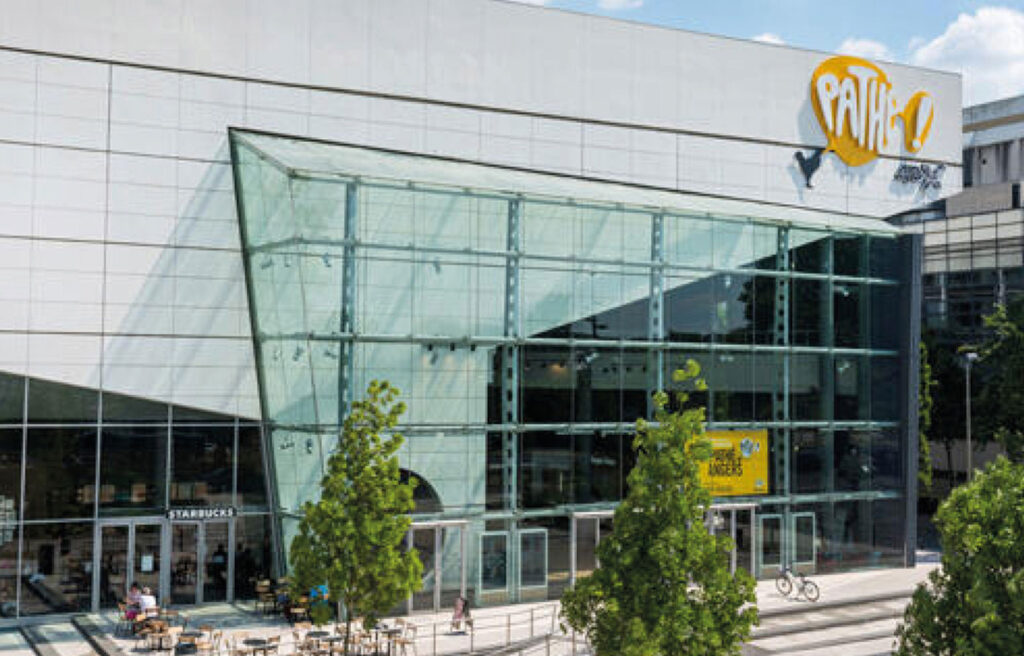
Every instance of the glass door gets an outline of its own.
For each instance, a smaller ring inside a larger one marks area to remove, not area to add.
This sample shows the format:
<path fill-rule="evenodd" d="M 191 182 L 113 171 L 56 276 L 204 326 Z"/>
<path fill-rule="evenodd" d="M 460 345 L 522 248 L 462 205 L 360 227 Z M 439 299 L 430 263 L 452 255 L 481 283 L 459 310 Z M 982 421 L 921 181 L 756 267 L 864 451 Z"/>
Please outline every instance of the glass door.
<path fill-rule="evenodd" d="M 759 516 L 759 529 L 757 538 L 759 559 L 758 563 L 759 567 L 758 577 L 776 576 L 782 568 L 783 544 L 782 515 L 769 514 Z"/>
<path fill-rule="evenodd" d="M 148 587 L 159 600 L 161 561 L 161 526 L 157 524 L 134 524 L 133 528 L 134 538 L 133 564 L 130 583 L 135 582 L 142 588 Z"/>
<path fill-rule="evenodd" d="M 597 555 L 597 548 L 603 538 L 609 536 L 613 529 L 613 513 L 609 511 L 578 513 L 572 517 L 570 531 L 570 584 L 574 584 L 579 579 L 590 575 L 599 565 L 599 559 Z"/>
<path fill-rule="evenodd" d="M 791 517 L 792 553 L 790 554 L 794 570 L 806 573 L 811 573 L 815 572 L 817 544 L 815 516 L 813 512 L 794 513 Z"/>
<path fill-rule="evenodd" d="M 410 531 L 412 547 L 418 552 L 419 558 L 423 566 L 421 589 L 413 594 L 410 604 L 410 612 L 435 610 L 435 591 L 441 591 L 437 586 L 440 558 L 440 548 L 438 544 L 438 536 L 435 526 L 414 526 Z"/>
<path fill-rule="evenodd" d="M 203 602 L 227 601 L 228 575 L 228 559 L 229 535 L 227 522 L 207 522 L 202 526 L 204 534 L 203 575 Z"/>
<path fill-rule="evenodd" d="M 171 528 L 170 575 L 170 600 L 172 604 L 194 604 L 200 601 L 199 594 L 198 545 L 199 523 L 172 523 Z"/>
<path fill-rule="evenodd" d="M 101 608 L 116 608 L 118 603 L 123 601 L 127 595 L 129 580 L 128 564 L 129 560 L 130 525 L 102 525 L 101 531 L 100 579 L 99 598 Z"/>

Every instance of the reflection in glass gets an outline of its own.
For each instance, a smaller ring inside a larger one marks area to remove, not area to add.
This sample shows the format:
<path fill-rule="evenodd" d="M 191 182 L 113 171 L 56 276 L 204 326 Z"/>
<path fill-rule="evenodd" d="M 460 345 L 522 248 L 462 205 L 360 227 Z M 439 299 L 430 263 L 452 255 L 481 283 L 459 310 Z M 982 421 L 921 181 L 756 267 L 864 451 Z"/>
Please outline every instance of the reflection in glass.
<path fill-rule="evenodd" d="M 132 581 L 139 584 L 140 588 L 148 587 L 155 592 L 159 589 L 159 579 L 161 567 L 161 526 L 156 524 L 135 524 L 134 560 Z"/>
<path fill-rule="evenodd" d="M 237 503 L 239 507 L 257 510 L 265 510 L 267 505 L 266 490 L 266 480 L 263 464 L 260 429 L 259 425 L 242 424 L 239 428 L 238 441 Z"/>
<path fill-rule="evenodd" d="M 80 427 L 29 428 L 26 461 L 26 492 L 25 519 L 39 519 L 89 517 L 93 516 L 95 484 L 96 445 L 97 434 L 95 426 Z"/>
<path fill-rule="evenodd" d="M 792 430 L 791 439 L 793 455 L 791 477 L 791 484 L 795 492 L 801 493 L 824 492 L 830 491 L 830 478 L 832 463 L 829 456 L 831 445 L 831 433 L 823 429 L 801 429 Z"/>
<path fill-rule="evenodd" d="M 481 591 L 485 593 L 491 591 L 506 591 L 508 586 L 507 571 L 508 543 L 508 533 L 483 533 L 480 538 L 481 553 L 480 568 Z"/>
<path fill-rule="evenodd" d="M 601 431 L 599 432 L 579 432 L 574 434 L 574 443 L 575 465 L 574 477 L 576 484 L 574 503 L 581 504 L 608 501 L 618 501 L 621 497 L 622 467 L 622 456 L 621 452 L 623 435 Z"/>
<path fill-rule="evenodd" d="M 520 531 L 520 560 L 521 564 L 520 583 L 521 587 L 536 587 L 547 586 L 547 533 L 542 530 Z"/>
<path fill-rule="evenodd" d="M 843 430 L 835 432 L 834 463 L 836 475 L 836 489 L 842 491 L 850 491 L 871 489 L 871 432 L 866 430 Z"/>
<path fill-rule="evenodd" d="M 23 433 L 21 428 L 2 428 L 0 432 L 0 524 L 7 522 L 16 522 L 18 517 L 21 477 L 22 443 Z"/>
<path fill-rule="evenodd" d="M 213 427 L 203 426 L 181 426 L 176 424 L 173 429 L 173 463 L 171 483 L 171 505 L 230 505 L 232 488 L 232 453 L 234 442 L 234 426 Z"/>
<path fill-rule="evenodd" d="M 17 612 L 17 602 L 18 572 L 17 565 L 20 531 L 15 523 L 10 523 L 0 520 L 0 563 L 4 564 L 0 569 L 0 618 L 7 618 L 14 617 Z"/>
<path fill-rule="evenodd" d="M 100 465 L 100 513 L 104 515 L 120 515 L 162 511 L 164 507 L 165 490 L 167 430 L 165 426 L 141 427 L 108 427 L 103 428 Z"/>
<path fill-rule="evenodd" d="M 417 529 L 413 527 L 413 547 L 416 551 L 423 567 L 420 589 L 413 593 L 413 610 L 434 610 L 435 570 L 435 562 L 440 556 L 436 549 L 435 527 L 430 527 Z"/>
<path fill-rule="evenodd" d="M 522 600 L 560 600 L 563 591 L 568 584 L 570 571 L 570 519 L 565 516 L 555 516 L 529 519 L 520 522 L 520 537 L 529 536 L 527 543 L 519 546 L 529 549 L 529 562 L 521 561 L 521 567 L 528 564 L 528 576 L 520 582 L 526 588 L 521 594 Z M 539 536 L 544 536 L 543 543 Z"/>
<path fill-rule="evenodd" d="M 171 529 L 171 604 L 193 604 L 197 602 L 198 571 L 197 564 L 198 523 L 173 523 Z"/>
<path fill-rule="evenodd" d="M 24 378 L 0 372 L 0 424 L 10 423 L 15 424 L 21 423 L 23 415 L 24 385 Z"/>
<path fill-rule="evenodd" d="M 270 517 L 266 515 L 236 517 L 235 524 L 237 546 L 235 554 L 235 599 L 251 599 L 255 597 L 255 586 L 257 581 L 270 578 L 272 562 L 271 534 Z"/>
<path fill-rule="evenodd" d="M 91 602 L 93 538 L 93 522 L 63 522 L 52 524 L 25 524 L 23 532 L 21 616 L 88 611 Z"/>
<path fill-rule="evenodd" d="M 129 526 L 125 525 L 103 526 L 101 530 L 100 591 L 100 603 L 102 608 L 115 608 L 118 603 L 123 603 L 127 595 L 129 574 L 127 561 L 128 555 Z"/>
<path fill-rule="evenodd" d="M 34 379 L 29 380 L 29 390 L 28 421 L 32 423 L 96 423 L 98 416 L 98 391 L 91 389 L 81 388 L 64 384 Z"/>
<path fill-rule="evenodd" d="M 228 522 L 208 522 L 204 524 L 205 540 L 205 558 L 203 576 L 203 602 L 225 601 L 227 597 L 228 565 Z"/>
<path fill-rule="evenodd" d="M 572 448 L 573 436 L 564 432 L 527 432 L 520 435 L 520 494 L 523 507 L 530 508 L 548 507 L 572 502 L 572 475 L 573 471 Z"/>
<path fill-rule="evenodd" d="M 160 403 L 134 397 L 104 392 L 103 397 L 103 423 L 146 423 L 157 422 L 166 424 L 168 420 L 168 404 Z"/>

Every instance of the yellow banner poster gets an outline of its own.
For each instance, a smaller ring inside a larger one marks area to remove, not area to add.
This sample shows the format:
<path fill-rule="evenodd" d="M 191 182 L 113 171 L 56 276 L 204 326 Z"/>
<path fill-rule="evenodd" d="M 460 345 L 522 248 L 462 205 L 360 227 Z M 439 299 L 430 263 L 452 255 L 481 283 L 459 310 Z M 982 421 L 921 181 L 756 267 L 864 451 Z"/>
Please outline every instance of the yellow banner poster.
<path fill-rule="evenodd" d="M 768 494 L 768 442 L 767 429 L 758 430 L 723 430 L 707 431 L 706 435 L 711 440 L 712 454 L 709 460 L 701 464 L 700 473 L 702 483 L 710 492 L 713 497 L 759 495 Z"/>

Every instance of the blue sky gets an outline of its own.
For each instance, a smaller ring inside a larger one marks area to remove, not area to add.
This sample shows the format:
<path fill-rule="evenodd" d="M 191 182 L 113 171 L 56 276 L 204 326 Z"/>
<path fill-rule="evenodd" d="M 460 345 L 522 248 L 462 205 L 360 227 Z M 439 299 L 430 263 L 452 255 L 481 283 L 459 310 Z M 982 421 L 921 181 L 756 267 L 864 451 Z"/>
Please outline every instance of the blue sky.
<path fill-rule="evenodd" d="M 960 72 L 964 77 L 964 103 L 969 105 L 1024 93 L 1024 0 L 1009 0 L 999 3 L 965 0 L 553 0 L 518 0 L 518 1 L 703 32 L 779 42 L 800 47 L 839 52 Z"/>

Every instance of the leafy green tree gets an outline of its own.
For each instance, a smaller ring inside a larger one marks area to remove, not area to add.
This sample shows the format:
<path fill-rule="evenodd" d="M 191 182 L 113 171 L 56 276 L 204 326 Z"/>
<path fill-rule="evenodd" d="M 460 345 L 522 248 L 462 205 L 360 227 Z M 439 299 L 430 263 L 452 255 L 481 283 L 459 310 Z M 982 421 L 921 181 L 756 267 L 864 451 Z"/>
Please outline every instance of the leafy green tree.
<path fill-rule="evenodd" d="M 667 395 L 660 391 L 655 397 L 656 412 L 653 424 L 638 419 L 634 446 L 638 459 L 628 478 L 629 492 L 614 514 L 614 531 L 598 545 L 599 568 L 562 595 L 562 613 L 566 623 L 586 635 L 599 656 L 635 656 L 672 655 L 713 656 L 737 654 L 757 620 L 755 584 L 751 576 L 742 570 L 729 573 L 730 538 L 710 534 L 704 524 L 704 514 L 712 499 L 699 480 L 699 463 L 711 456 L 710 442 L 704 434 L 705 412 L 703 407 L 669 412 Z M 706 390 L 696 362 L 688 360 L 685 370 L 675 372 L 674 380 L 681 382 L 692 379 L 696 390 Z M 678 393 L 679 408 L 686 408 L 687 394 Z"/>
<path fill-rule="evenodd" d="M 943 549 L 942 567 L 931 573 L 927 585 L 919 586 L 905 612 L 904 623 L 897 631 L 899 656 L 1001 656 L 1019 653 L 1024 642 L 1024 490 L 1024 467 L 1001 457 L 967 485 L 956 488 L 940 508 L 935 520 L 940 532 Z"/>
<path fill-rule="evenodd" d="M 980 443 L 993 439 L 1005 447 L 1008 457 L 1017 462 L 1024 460 L 1024 300 L 1018 300 L 1007 306 L 999 305 L 991 315 L 985 317 L 984 322 L 990 334 L 978 348 L 981 363 L 978 380 L 979 390 L 976 416 L 978 421 Z"/>
<path fill-rule="evenodd" d="M 372 381 L 364 400 L 353 402 L 351 412 L 345 419 L 336 451 L 329 458 L 319 501 L 304 503 L 297 534 L 292 542 L 289 553 L 295 582 L 300 590 L 327 583 L 331 598 L 345 610 L 347 631 L 344 648 L 347 654 L 353 616 L 363 615 L 371 622 L 421 586 L 422 565 L 415 550 L 403 552 L 402 543 L 411 522 L 408 515 L 414 508 L 413 494 L 415 479 L 402 484 L 396 453 L 403 441 L 402 435 L 392 432 L 406 406 L 397 399 L 399 391 L 385 382 Z"/>

